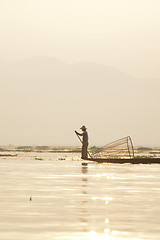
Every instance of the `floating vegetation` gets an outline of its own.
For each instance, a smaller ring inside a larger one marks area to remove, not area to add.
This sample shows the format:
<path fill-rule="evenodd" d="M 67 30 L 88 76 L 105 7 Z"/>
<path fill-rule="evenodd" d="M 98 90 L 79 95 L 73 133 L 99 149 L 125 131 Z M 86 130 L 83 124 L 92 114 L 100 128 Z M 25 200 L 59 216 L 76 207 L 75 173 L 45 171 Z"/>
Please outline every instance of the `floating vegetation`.
<path fill-rule="evenodd" d="M 67 160 L 64 158 L 58 158 L 58 160 L 62 160 L 60 161 Z"/>
<path fill-rule="evenodd" d="M 16 157 L 18 155 L 16 154 L 0 154 L 0 157 Z"/>
<path fill-rule="evenodd" d="M 153 148 L 145 147 L 140 147 L 136 149 L 139 151 L 151 151 L 152 149 Z"/>
<path fill-rule="evenodd" d="M 0 147 L 0 151 L 2 152 L 6 151 L 7 152 L 13 151 L 16 152 L 31 152 L 44 153 L 42 152 L 51 153 L 80 153 L 81 151 L 81 147 L 67 146 L 57 146 L 59 147 L 51 146 L 6 146 L 4 147 Z"/>
<path fill-rule="evenodd" d="M 35 160 L 41 160 L 39 161 L 43 160 L 43 158 L 35 157 Z"/>

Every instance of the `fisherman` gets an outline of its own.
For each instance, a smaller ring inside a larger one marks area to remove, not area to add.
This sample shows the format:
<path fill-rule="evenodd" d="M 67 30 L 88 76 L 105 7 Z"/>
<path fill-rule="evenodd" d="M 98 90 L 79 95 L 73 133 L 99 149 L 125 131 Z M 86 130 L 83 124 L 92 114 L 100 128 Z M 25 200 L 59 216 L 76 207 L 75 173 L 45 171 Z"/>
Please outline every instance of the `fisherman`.
<path fill-rule="evenodd" d="M 79 134 L 76 130 L 75 132 L 77 135 L 82 136 L 82 159 L 87 159 L 88 157 L 88 150 L 87 152 L 88 144 L 89 144 L 88 141 L 88 134 L 86 130 L 87 128 L 83 125 L 80 129 L 84 132 L 80 133 Z"/>

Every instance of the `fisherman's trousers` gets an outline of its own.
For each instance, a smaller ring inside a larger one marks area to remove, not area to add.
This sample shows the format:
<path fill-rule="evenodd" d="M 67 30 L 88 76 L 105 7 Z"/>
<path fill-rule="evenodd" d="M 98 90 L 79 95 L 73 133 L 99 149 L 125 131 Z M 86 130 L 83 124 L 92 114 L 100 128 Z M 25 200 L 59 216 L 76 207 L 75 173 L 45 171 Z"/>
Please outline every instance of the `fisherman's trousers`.
<path fill-rule="evenodd" d="M 84 142 L 82 145 L 82 159 L 84 159 L 88 158 L 88 151 L 87 150 L 88 146 L 88 142 Z"/>

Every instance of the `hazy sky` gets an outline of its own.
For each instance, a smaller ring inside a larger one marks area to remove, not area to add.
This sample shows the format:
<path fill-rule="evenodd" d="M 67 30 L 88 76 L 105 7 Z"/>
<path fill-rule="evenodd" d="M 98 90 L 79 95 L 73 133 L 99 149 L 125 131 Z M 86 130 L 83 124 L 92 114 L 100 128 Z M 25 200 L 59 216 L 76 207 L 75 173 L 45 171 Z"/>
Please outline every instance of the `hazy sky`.
<path fill-rule="evenodd" d="M 44 55 L 56 57 L 69 63 L 80 62 L 94 62 L 101 63 L 118 68 L 137 77 L 160 78 L 160 70 L 159 66 L 160 58 L 160 0 L 78 0 L 0 0 L 0 31 L 1 35 L 0 42 L 0 58 L 8 60 L 22 59 L 34 56 Z"/>
<path fill-rule="evenodd" d="M 1 135 L 0 144 L 41 144 L 74 145 L 79 143 L 74 135 L 74 130 L 80 128 L 82 124 L 86 124 L 90 133 L 91 144 L 102 145 L 127 135 L 132 135 L 136 145 L 150 145 L 159 146 L 160 132 L 159 128 L 160 118 L 159 104 L 160 100 L 160 5 L 160 0 L 0 0 L 0 61 L 0 79 L 1 83 L 0 92 L 0 108 L 2 113 L 0 128 Z M 87 63 L 98 63 L 91 65 L 74 63 Z M 65 62 L 57 62 L 54 58 Z M 44 56 L 39 58 L 32 58 L 37 56 Z M 31 60 L 20 61 L 23 59 Z"/>

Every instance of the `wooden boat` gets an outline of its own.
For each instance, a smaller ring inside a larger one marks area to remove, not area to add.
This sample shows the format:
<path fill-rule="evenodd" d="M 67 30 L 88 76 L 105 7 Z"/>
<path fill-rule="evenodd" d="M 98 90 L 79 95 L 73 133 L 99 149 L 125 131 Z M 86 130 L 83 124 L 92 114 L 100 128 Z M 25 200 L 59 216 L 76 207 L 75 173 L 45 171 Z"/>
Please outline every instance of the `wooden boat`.
<path fill-rule="evenodd" d="M 160 158 L 152 157 L 136 157 L 132 158 L 87 158 L 82 160 L 94 161 L 92 162 L 102 163 L 106 163 L 123 164 L 127 163 L 134 164 L 160 164 Z"/>
<path fill-rule="evenodd" d="M 119 139 L 104 146 L 99 148 L 96 148 L 92 155 L 88 152 L 88 154 L 89 158 L 83 158 L 81 159 L 100 163 L 110 163 L 123 164 L 127 163 L 134 164 L 160 164 L 160 156 L 153 156 L 153 157 L 149 155 L 148 156 L 144 155 L 135 155 L 135 152 L 132 141 L 130 136 L 128 136 L 121 139 Z M 81 139 L 80 140 L 82 143 Z"/>

